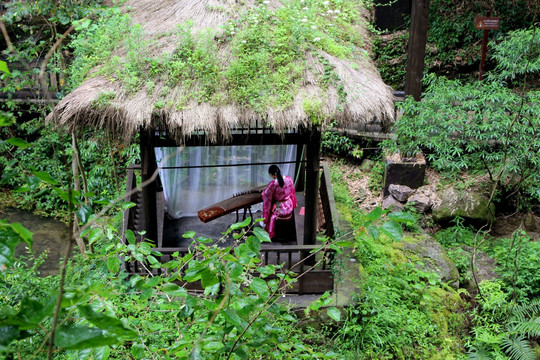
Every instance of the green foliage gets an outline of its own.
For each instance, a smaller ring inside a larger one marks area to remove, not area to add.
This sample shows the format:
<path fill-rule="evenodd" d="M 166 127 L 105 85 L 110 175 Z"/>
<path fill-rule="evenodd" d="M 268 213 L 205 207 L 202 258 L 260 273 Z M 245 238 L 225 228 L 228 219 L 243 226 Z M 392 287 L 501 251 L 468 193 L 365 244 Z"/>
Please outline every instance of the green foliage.
<path fill-rule="evenodd" d="M 493 51 L 492 58 L 498 63 L 495 69 L 489 78 L 500 81 L 514 81 L 517 79 L 522 79 L 525 74 L 531 74 L 540 73 L 540 35 L 533 29 L 523 29 L 509 32 L 503 40 L 492 45 Z"/>
<path fill-rule="evenodd" d="M 6 25 L 14 48 L 12 52 L 5 51 L 3 55 L 7 61 L 7 66 L 11 69 L 11 73 L 0 73 L 0 77 L 4 80 L 2 91 L 7 99 L 0 104 L 0 109 L 8 109 L 12 111 L 21 108 L 21 104 L 12 100 L 13 94 L 17 91 L 24 89 L 35 89 L 39 87 L 36 83 L 36 74 L 39 73 L 42 59 L 62 33 L 72 24 L 81 29 L 87 23 L 80 20 L 98 14 L 108 8 L 101 4 L 100 0 L 67 1 L 47 0 L 38 0 L 36 1 L 17 1 L 4 4 L 5 11 L 2 15 L 2 20 Z M 66 66 L 70 59 L 69 52 L 63 52 L 61 47 L 51 56 L 46 68 L 47 74 L 56 74 L 58 81 L 57 95 L 61 96 L 61 89 L 64 85 L 66 72 Z M 32 105 L 33 110 L 39 109 L 39 106 Z"/>
<path fill-rule="evenodd" d="M 89 260 L 78 256 L 69 263 L 66 280 L 66 289 L 62 297 L 58 325 L 54 339 L 55 359 L 78 359 L 91 353 L 97 358 L 124 358 L 127 353 L 136 359 L 165 355 L 169 358 L 225 358 L 240 359 L 264 357 L 268 359 L 296 358 L 301 359 L 333 359 L 336 354 L 317 351 L 304 343 L 304 335 L 293 327 L 294 314 L 278 303 L 277 298 L 297 280 L 278 266 L 261 264 L 259 251 L 262 243 L 270 241 L 267 233 L 259 227 L 248 234 L 244 228 L 250 220 L 232 225 L 227 233 L 238 232 L 237 241 L 231 248 L 208 244 L 213 240 L 195 236 L 194 232 L 185 233 L 184 237 L 193 239 L 192 251 L 184 255 L 172 254 L 170 260 L 162 264 L 157 259 L 161 256 L 148 242 L 136 242 L 134 233 L 126 233 L 128 244 L 123 244 L 119 241 L 116 223 L 121 216 L 113 221 L 102 219 L 85 234 L 96 244 L 96 251 Z M 33 269 L 23 266 L 9 266 L 6 272 L 6 282 L 0 281 L 0 352 L 22 358 L 46 358 L 45 342 L 50 334 L 54 307 L 58 294 L 54 290 L 58 277 L 40 278 Z M 120 268 L 120 258 L 127 261 L 139 261 L 146 272 L 129 277 Z M 205 292 L 198 294 L 188 291 L 185 284 L 200 282 Z M 336 321 L 340 320 L 339 310 L 329 307 L 328 315 Z M 330 300 L 326 294 L 319 302 L 327 307 Z M 158 274 L 157 268 L 166 270 Z"/>
<path fill-rule="evenodd" d="M 374 162 L 374 165 L 370 173 L 368 185 L 369 189 L 375 193 L 381 193 L 383 189 L 384 181 L 384 177 L 385 167 L 384 162 L 379 159 Z"/>
<path fill-rule="evenodd" d="M 428 34 L 425 63 L 426 67 L 426 73 L 434 73 L 458 79 L 471 79 L 473 73 L 477 71 L 481 56 L 481 46 L 483 31 L 474 29 L 474 16 L 487 16 L 487 11 L 491 9 L 491 16 L 501 17 L 500 29 L 495 31 L 489 31 L 489 43 L 496 52 L 500 40 L 515 31 L 520 32 L 530 27 L 535 21 L 535 16 L 538 12 L 538 4 L 536 0 L 526 0 L 512 3 L 510 7 L 505 0 L 483 1 L 432 0 L 430 4 Z M 384 81 L 395 89 L 400 90 L 404 88 L 406 65 L 407 43 L 409 31 L 400 29 L 391 33 L 376 33 L 374 53 L 377 65 Z M 508 50 L 507 58 L 491 57 L 492 50 L 488 50 L 488 59 L 487 68 L 493 67 L 500 61 L 509 65 L 507 76 L 512 74 L 513 60 L 521 55 L 512 50 L 520 50 L 527 46 L 527 37 L 522 38 L 523 42 L 519 42 L 516 36 L 515 47 L 505 40 L 500 44 Z M 405 24 L 404 28 L 408 29 L 409 25 Z"/>
<path fill-rule="evenodd" d="M 71 165 L 72 149 L 70 136 L 55 131 L 49 126 L 44 126 L 39 119 L 32 119 L 0 130 L 2 137 L 14 136 L 0 142 L 0 149 L 5 155 L 0 158 L 0 168 L 2 172 L 0 179 L 0 186 L 15 190 L 11 193 L 19 199 L 18 207 L 54 215 L 65 213 L 67 209 L 67 204 L 62 198 L 59 185 L 67 182 L 67 172 Z M 94 131 L 80 135 L 79 146 L 83 169 L 85 169 L 89 193 L 80 195 L 90 199 L 90 205 L 100 206 L 97 202 L 116 197 L 123 189 L 123 181 L 126 166 L 138 157 L 138 146 L 127 146 L 119 142 L 107 138 L 104 133 Z"/>
<path fill-rule="evenodd" d="M 323 113 L 322 109 L 323 105 L 322 100 L 314 98 L 316 99 L 305 99 L 302 104 L 303 109 L 307 116 L 310 122 L 314 125 L 321 125 L 323 121 Z"/>
<path fill-rule="evenodd" d="M 435 235 L 435 239 L 444 247 L 449 257 L 457 268 L 460 276 L 460 286 L 466 287 L 472 280 L 471 263 L 471 250 L 475 243 L 475 239 L 477 231 L 471 227 L 465 227 L 462 218 L 458 217 L 454 219 L 455 225 L 451 227 L 438 231 Z M 487 234 L 482 234 L 482 236 L 487 236 Z"/>
<path fill-rule="evenodd" d="M 13 2 L 6 4 L 7 11 L 3 15 L 4 20 L 9 23 L 25 22 L 35 17 L 47 19 L 52 24 L 67 26 L 74 21 L 88 16 L 100 6 L 101 1 L 97 0 L 84 0 L 75 2 L 69 1 L 60 3 L 56 0 L 41 0 L 37 1 L 23 1 Z"/>
<path fill-rule="evenodd" d="M 5 73 L 10 74 L 10 72 L 8 68 L 7 63 L 4 61 L 0 61 L 0 71 L 4 72 Z"/>
<path fill-rule="evenodd" d="M 4 272 L 7 267 L 11 265 L 16 245 L 20 242 L 26 242 L 31 248 L 33 240 L 32 241 L 33 234 L 25 228 L 19 223 L 8 223 L 7 220 L 0 219 L 0 239 L 3 239 L 0 243 L 0 271 Z"/>
<path fill-rule="evenodd" d="M 73 39 L 70 45 L 73 49 L 74 60 L 68 70 L 69 74 L 67 85 L 68 90 L 72 90 L 78 86 L 85 79 L 92 68 L 108 59 L 118 62 L 118 60 L 112 57 L 112 53 L 124 39 L 126 35 L 136 31 L 130 29 L 130 17 L 120 14 L 118 9 L 112 8 L 111 10 L 102 14 L 97 21 L 93 23 L 85 29 L 81 29 Z M 121 72 L 112 71 L 108 76 L 124 74 Z M 129 73 L 130 66 L 126 66 L 125 71 Z M 132 57 L 127 57 L 127 59 L 132 59 Z M 131 75 L 137 75 L 136 73 Z"/>
<path fill-rule="evenodd" d="M 335 333 L 335 347 L 351 353 L 350 357 L 357 359 L 386 359 L 401 358 L 420 359 L 427 358 L 437 352 L 441 354 L 441 358 L 452 358 L 463 351 L 463 342 L 459 339 L 464 329 L 465 318 L 460 312 L 464 305 L 457 293 L 442 284 L 437 274 L 425 271 L 420 261 L 412 262 L 407 260 L 399 244 L 402 234 L 401 225 L 411 226 L 415 219 L 413 215 L 403 212 L 389 213 L 378 207 L 367 214 L 361 213 L 343 187 L 345 181 L 339 172 L 331 172 L 337 206 L 348 214 L 355 232 L 354 252 L 362 274 L 357 295 L 357 305 L 348 309 L 339 328 L 329 330 Z"/>
<path fill-rule="evenodd" d="M 50 131 L 50 128 L 42 128 L 37 121 L 30 121 L 10 128 L 11 135 L 14 133 L 22 138 L 12 138 L 0 143 L 0 148 L 6 155 L 0 159 L 0 166 L 4 169 L 0 182 L 4 187 L 19 189 L 20 207 L 34 207 L 51 212 L 56 209 L 61 209 L 64 205 L 53 189 L 55 184 L 48 182 L 41 181 L 38 176 L 45 173 L 56 179 L 57 183 L 66 181 L 65 172 L 58 168 L 58 159 L 54 156 L 61 156 L 66 153 L 55 153 L 55 149 L 63 148 L 61 144 L 69 141 L 66 137 L 58 133 Z"/>
<path fill-rule="evenodd" d="M 540 138 L 538 134 L 538 122 L 540 118 L 540 93 L 532 90 L 522 97 L 497 83 L 468 84 L 436 77 L 429 77 L 430 84 L 422 102 L 415 102 L 412 98 L 408 98 L 400 105 L 404 113 L 403 117 L 396 123 L 395 130 L 398 142 L 386 141 L 385 146 L 389 152 L 399 152 L 407 157 L 423 150 L 428 161 L 436 170 L 450 172 L 481 169 L 500 181 L 501 188 L 508 192 L 519 190 L 525 195 L 540 199 L 539 180 L 540 156 L 537 150 L 540 146 Z"/>
<path fill-rule="evenodd" d="M 276 10 L 270 9 L 263 2 L 254 7 L 239 7 L 238 17 L 223 25 L 220 31 L 204 31 L 193 35 L 191 22 L 180 24 L 175 34 L 163 34 L 152 40 L 146 40 L 147 36 L 139 26 L 132 26 L 130 18 L 111 11 L 103 14 L 92 24 L 82 29 L 72 43 L 75 57 L 70 76 L 70 88 L 74 88 L 86 78 L 98 75 L 109 77 L 113 81 L 120 81 L 131 95 L 145 87 L 149 93 L 155 93 L 155 84 L 164 82 L 167 86 L 162 89 L 154 105 L 157 110 L 166 107 L 182 109 L 194 103 L 206 102 L 218 106 L 227 103 L 240 104 L 261 112 L 270 107 L 281 109 L 290 106 L 303 80 L 306 64 L 305 52 L 321 50 L 339 58 L 355 58 L 365 56 L 364 41 L 355 27 L 362 21 L 355 1 L 304 2 L 300 0 L 295 0 Z M 324 57 L 318 56 L 325 71 L 320 74 L 321 82 L 335 86 L 342 99 L 346 96 L 339 79 Z M 176 46 L 172 52 L 156 57 L 153 50 L 165 39 Z M 320 123 L 320 107 L 307 101 L 304 105 L 314 123 Z M 183 95 L 179 98 L 169 99 L 168 87 L 178 87 Z M 225 56 L 219 49 L 227 44 L 232 51 Z M 121 58 L 114 55 L 122 47 L 128 56 Z M 97 66 L 97 71 L 89 72 Z"/>
<path fill-rule="evenodd" d="M 538 4 L 533 0 L 527 0 L 513 3 L 510 7 L 505 0 L 496 0 L 492 2 L 479 1 L 463 2 L 452 0 L 432 0 L 430 6 L 428 36 L 428 48 L 426 62 L 432 66 L 434 71 L 441 70 L 453 71 L 457 64 L 465 66 L 479 63 L 481 53 L 479 44 L 482 39 L 483 31 L 474 29 L 474 17 L 478 15 L 486 16 L 486 9 L 492 10 L 491 16 L 497 16 L 502 19 L 499 31 L 489 31 L 489 37 L 493 38 L 512 30 L 529 27 L 534 21 L 534 15 L 538 10 Z"/>
<path fill-rule="evenodd" d="M 489 250 L 489 253 L 498 259 L 496 271 L 500 274 L 501 278 L 504 282 L 506 291 L 511 294 L 518 302 L 537 299 L 540 295 L 540 266 L 537 260 L 540 255 L 540 242 L 531 240 L 523 231 L 516 231 L 511 239 L 498 239 Z"/>
<path fill-rule="evenodd" d="M 363 156 L 363 151 L 358 144 L 357 144 L 350 138 L 346 136 L 340 134 L 336 131 L 330 129 L 324 132 L 323 131 L 321 142 L 322 151 L 327 154 L 333 154 L 343 156 L 349 156 L 356 159 L 361 159 Z"/>
<path fill-rule="evenodd" d="M 403 89 L 406 76 L 406 64 L 407 60 L 406 56 L 407 52 L 407 44 L 409 36 L 408 32 L 404 31 L 402 32 L 397 32 L 393 34 L 376 36 L 374 43 L 374 59 L 382 78 L 386 84 L 390 85 L 394 89 Z"/>
<path fill-rule="evenodd" d="M 505 358 L 519 360 L 532 360 L 537 358 L 531 346 L 530 339 L 537 338 L 540 333 L 539 317 L 540 312 L 538 299 L 523 305 L 516 305 L 507 301 L 509 296 L 503 289 L 502 281 L 486 281 L 479 284 L 482 292 L 482 297 L 478 299 L 481 308 L 479 312 L 474 313 L 473 319 L 474 333 L 471 342 L 472 350 L 469 354 L 469 359 L 488 358 Z"/>

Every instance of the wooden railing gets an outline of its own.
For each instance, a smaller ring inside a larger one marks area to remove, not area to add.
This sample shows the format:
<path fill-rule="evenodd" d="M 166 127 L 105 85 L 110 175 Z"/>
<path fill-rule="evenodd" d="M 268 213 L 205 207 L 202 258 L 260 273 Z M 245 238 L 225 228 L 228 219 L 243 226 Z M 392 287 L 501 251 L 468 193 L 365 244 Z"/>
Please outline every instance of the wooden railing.
<path fill-rule="evenodd" d="M 47 71 L 44 78 L 47 88 L 43 88 L 39 80 L 39 73 L 42 62 L 42 58 L 30 63 L 12 62 L 7 63 L 11 75 L 0 76 L 0 99 L 9 99 L 21 102 L 42 102 L 50 98 L 57 101 L 57 94 L 62 88 L 64 84 L 64 78 L 62 74 Z"/>

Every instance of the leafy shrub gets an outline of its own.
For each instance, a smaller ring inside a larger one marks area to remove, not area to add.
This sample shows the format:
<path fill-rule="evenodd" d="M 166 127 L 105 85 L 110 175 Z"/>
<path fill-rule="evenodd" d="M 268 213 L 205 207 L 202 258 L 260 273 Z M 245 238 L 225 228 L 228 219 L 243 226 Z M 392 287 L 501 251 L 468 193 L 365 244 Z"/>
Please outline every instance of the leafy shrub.
<path fill-rule="evenodd" d="M 340 135 L 337 131 L 327 130 L 322 135 L 321 144 L 323 153 L 332 154 L 343 156 L 349 156 L 357 159 L 361 159 L 363 155 L 363 151 L 358 144 L 355 143 L 352 139 L 346 136 Z"/>
<path fill-rule="evenodd" d="M 87 234 L 91 238 L 100 240 L 90 260 L 77 255 L 69 264 L 54 341 L 55 359 L 77 359 L 91 353 L 113 358 L 124 358 L 128 353 L 136 360 L 162 353 L 182 359 L 230 357 L 236 359 L 264 357 L 270 359 L 295 358 L 334 358 L 335 354 L 318 352 L 303 343 L 303 334 L 293 327 L 294 315 L 277 302 L 282 292 L 296 280 L 277 266 L 260 264 L 260 243 L 270 241 L 266 232 L 257 226 L 249 237 L 244 230 L 236 236 L 237 241 L 231 248 L 207 244 L 213 240 L 195 236 L 193 232 L 186 233 L 184 237 L 193 239 L 193 251 L 183 256 L 173 253 L 171 261 L 161 264 L 157 259 L 160 255 L 146 242 L 136 243 L 134 233 L 127 232 L 128 245 L 120 243 L 116 228 L 107 220 L 102 220 Z M 27 268 L 10 267 L 4 276 L 15 282 L 12 286 L 0 280 L 0 288 L 8 290 L 9 298 L 0 297 L 0 350 L 21 358 L 33 356 L 46 357 L 47 351 L 41 346 L 46 343 L 51 326 L 58 293 L 53 289 L 59 277 L 41 278 Z M 138 260 L 148 272 L 130 277 L 120 269 L 121 261 L 119 257 L 126 260 Z M 195 294 L 178 285 L 178 281 L 190 283 L 201 281 L 204 293 Z M 248 217 L 245 222 L 232 225 L 228 232 L 239 231 L 251 221 Z M 157 274 L 155 268 L 166 268 L 165 272 Z"/>
<path fill-rule="evenodd" d="M 483 31 L 475 30 L 473 22 L 476 15 L 486 15 L 486 7 L 493 10 L 492 16 L 497 16 L 502 19 L 499 32 L 490 32 L 489 37 L 496 37 L 509 31 L 530 26 L 534 21 L 534 15 L 538 10 L 538 3 L 534 0 L 527 0 L 513 3 L 510 7 L 505 0 L 495 0 L 488 5 L 483 1 L 462 2 L 454 0 L 432 0 L 430 6 L 428 36 L 428 47 L 426 63 L 432 64 L 434 72 L 440 69 L 451 71 L 460 63 L 465 66 L 478 64 L 480 60 L 479 41 L 482 41 Z"/>
<path fill-rule="evenodd" d="M 395 89 L 403 89 L 405 81 L 406 75 L 407 49 L 407 43 L 409 36 L 409 32 L 397 32 L 391 35 L 381 35 L 377 36 L 374 45 L 374 59 L 381 76 L 385 83 L 391 86 Z"/>
<path fill-rule="evenodd" d="M 493 51 L 492 58 L 498 63 L 495 69 L 489 78 L 500 81 L 514 81 L 522 78 L 526 74 L 536 74 L 540 73 L 540 35 L 532 29 L 520 29 L 508 33 L 503 40 L 492 45 Z"/>
<path fill-rule="evenodd" d="M 487 172 L 494 181 L 499 180 L 501 190 L 509 194 L 519 191 L 524 195 L 540 200 L 540 154 L 537 150 L 540 146 L 540 137 L 538 133 L 540 117 L 540 92 L 531 91 L 521 96 L 496 83 L 464 84 L 459 81 L 429 76 L 429 86 L 421 103 L 408 98 L 400 105 L 404 113 L 402 118 L 395 124 L 396 141 L 387 141 L 383 144 L 389 152 L 398 152 L 408 157 L 422 150 L 426 155 L 427 160 L 436 170 L 450 172 L 481 169 Z"/>
<path fill-rule="evenodd" d="M 470 351 L 468 355 L 468 359 L 495 358 L 518 360 L 535 360 L 537 356 L 532 348 L 530 340 L 536 338 L 540 335 L 539 317 L 540 313 L 540 303 L 537 299 L 522 305 L 518 305 L 508 301 L 510 295 L 504 291 L 504 286 L 500 280 L 490 281 L 486 280 L 480 284 L 482 296 L 477 299 L 481 307 L 472 314 L 473 332 L 469 343 Z"/>
<path fill-rule="evenodd" d="M 538 261 L 540 254 L 540 242 L 532 240 L 523 231 L 517 230 L 511 239 L 498 239 L 490 250 L 490 254 L 497 258 L 497 266 L 496 270 L 500 275 L 503 282 L 505 291 L 512 295 L 517 302 L 531 301 L 540 297 L 540 265 Z"/>
<path fill-rule="evenodd" d="M 0 186 L 14 190 L 13 195 L 19 198 L 18 207 L 35 210 L 52 215 L 57 215 L 63 213 L 67 210 L 67 206 L 59 191 L 55 190 L 58 184 L 63 184 L 67 183 L 73 152 L 70 136 L 64 133 L 55 131 L 49 126 L 44 126 L 38 117 L 24 122 L 20 122 L 9 127 L 5 127 L 0 130 L 0 135 L 7 139 L 0 142 L 0 148 L 6 155 L 0 158 L 0 167 L 3 171 L 0 180 Z M 113 198 L 123 191 L 127 164 L 133 162 L 138 156 L 139 147 L 134 145 L 130 146 L 110 139 L 102 132 L 95 131 L 80 135 L 79 147 L 82 166 L 85 172 L 89 193 L 85 195 L 93 202 Z"/>

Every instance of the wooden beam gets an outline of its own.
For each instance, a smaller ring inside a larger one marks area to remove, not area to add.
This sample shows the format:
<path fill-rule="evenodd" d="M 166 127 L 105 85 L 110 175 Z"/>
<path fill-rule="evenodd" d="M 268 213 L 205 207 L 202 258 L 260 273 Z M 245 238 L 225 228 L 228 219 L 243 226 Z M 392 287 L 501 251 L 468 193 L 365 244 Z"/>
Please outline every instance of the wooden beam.
<path fill-rule="evenodd" d="M 405 87 L 405 95 L 412 95 L 416 101 L 420 100 L 424 67 L 425 49 L 426 48 L 430 0 L 412 0 L 411 21 L 410 34 L 408 46 L 408 52 Z"/>
<path fill-rule="evenodd" d="M 310 140 L 306 146 L 306 154 L 307 158 L 306 167 L 305 209 L 304 236 L 304 245 L 311 245 L 316 243 L 317 227 L 318 200 L 319 182 L 320 153 L 321 141 L 321 134 L 319 129 L 313 129 L 311 133 Z"/>
<path fill-rule="evenodd" d="M 144 237 L 157 243 L 157 212 L 156 214 L 157 204 L 156 198 L 157 188 L 156 181 L 153 181 L 142 189 L 143 201 L 143 211 L 146 233 Z M 141 164 L 142 175 L 141 179 L 143 183 L 152 177 L 152 176 L 157 169 L 157 164 L 153 145 L 153 137 L 147 130 L 142 129 L 140 133 L 140 142 Z"/>
<path fill-rule="evenodd" d="M 193 135 L 184 140 L 183 146 L 215 146 L 232 145 L 236 146 L 247 145 L 268 145 L 291 144 L 306 144 L 309 140 L 309 136 L 304 133 L 278 134 L 267 134 L 232 134 L 230 139 L 226 143 L 210 144 L 205 135 Z M 156 136 L 154 139 L 154 147 L 176 147 L 181 145 L 173 139 L 160 136 Z"/>

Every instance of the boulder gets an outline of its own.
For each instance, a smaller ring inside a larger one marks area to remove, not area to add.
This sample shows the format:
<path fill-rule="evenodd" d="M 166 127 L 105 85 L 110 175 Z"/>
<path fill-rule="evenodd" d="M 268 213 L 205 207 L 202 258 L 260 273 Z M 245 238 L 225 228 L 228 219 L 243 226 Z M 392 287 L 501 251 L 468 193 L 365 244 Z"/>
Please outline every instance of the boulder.
<path fill-rule="evenodd" d="M 407 202 L 408 198 L 413 194 L 415 190 L 414 190 L 409 187 L 405 185 L 390 184 L 388 189 L 391 195 L 397 200 L 404 203 Z"/>
<path fill-rule="evenodd" d="M 355 196 L 355 202 L 360 203 L 364 202 L 367 198 L 368 195 L 366 190 L 364 188 L 360 187 L 359 187 Z"/>
<path fill-rule="evenodd" d="M 493 215 L 495 212 L 495 205 L 492 203 L 488 205 L 489 198 L 479 193 L 471 191 L 458 191 L 452 188 L 447 188 L 438 194 L 440 201 L 432 207 L 432 211 L 433 219 L 438 222 L 447 222 L 459 216 L 467 220 L 479 223 L 488 223 L 493 221 Z"/>
<path fill-rule="evenodd" d="M 485 280 L 493 280 L 499 278 L 499 275 L 495 272 L 496 264 L 496 260 L 485 253 L 479 250 L 477 250 L 475 258 L 475 277 L 479 284 Z M 468 269 L 465 277 L 468 282 L 462 285 L 472 296 L 476 295 L 478 291 L 472 275 L 472 271 Z M 473 252 L 473 248 L 469 246 L 463 245 L 462 249 L 468 253 L 470 258 Z"/>
<path fill-rule="evenodd" d="M 383 209 L 387 209 L 391 207 L 391 211 L 401 211 L 404 209 L 404 205 L 400 202 L 395 199 L 392 195 L 388 195 L 382 202 L 382 207 Z"/>
<path fill-rule="evenodd" d="M 412 205 L 419 213 L 426 213 L 431 208 L 432 204 L 431 200 L 428 196 L 421 194 L 416 194 L 409 198 L 408 203 Z"/>
<path fill-rule="evenodd" d="M 368 159 L 364 159 L 361 164 L 360 166 L 360 170 L 365 173 L 370 173 L 374 166 L 374 162 L 372 160 Z"/>
<path fill-rule="evenodd" d="M 437 273 L 443 282 L 447 283 L 451 286 L 456 289 L 459 287 L 459 273 L 457 268 L 449 257 L 444 249 L 437 241 L 427 234 L 415 235 L 405 236 L 402 243 L 405 253 L 413 254 L 420 258 L 423 264 L 423 270 Z"/>
<path fill-rule="evenodd" d="M 429 211 L 434 204 L 438 204 L 440 201 L 433 188 L 431 185 L 426 185 L 417 189 L 415 193 L 408 199 L 408 203 L 415 207 L 419 213 L 425 213 Z"/>
<path fill-rule="evenodd" d="M 532 213 L 527 213 L 529 214 L 526 214 L 523 220 L 523 224 L 527 232 L 533 232 L 540 231 L 540 218 L 536 216 Z"/>

